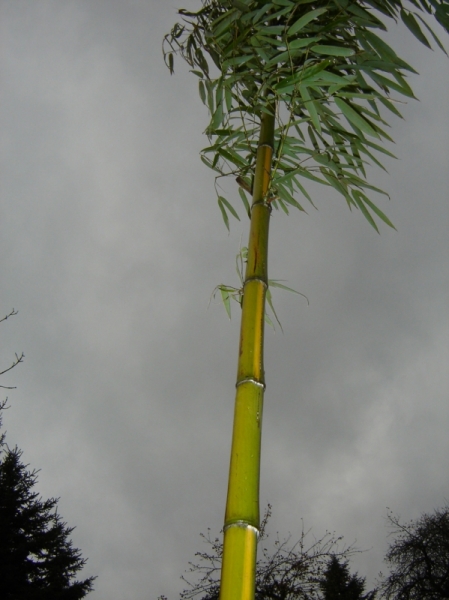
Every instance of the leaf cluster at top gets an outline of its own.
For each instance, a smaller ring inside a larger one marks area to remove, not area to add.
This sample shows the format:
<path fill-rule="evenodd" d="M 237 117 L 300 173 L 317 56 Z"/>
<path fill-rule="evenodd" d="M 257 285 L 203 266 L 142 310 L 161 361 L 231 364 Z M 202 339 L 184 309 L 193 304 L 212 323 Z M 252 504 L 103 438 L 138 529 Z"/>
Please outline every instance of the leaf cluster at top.
<path fill-rule="evenodd" d="M 430 15 L 449 31 L 449 0 L 372 0 L 371 0 L 203 0 L 201 9 L 195 12 L 180 9 L 181 20 L 164 39 L 165 61 L 173 73 L 175 54 L 181 54 L 199 80 L 199 94 L 210 113 L 210 122 L 206 130 L 211 144 L 200 152 L 203 162 L 220 176 L 235 175 L 249 191 L 255 167 L 260 115 L 264 112 L 276 113 L 275 148 L 270 189 L 266 200 L 287 213 L 289 205 L 305 210 L 295 197 L 298 193 L 312 203 L 311 197 L 303 185 L 305 179 L 331 186 L 344 196 L 349 207 L 358 208 L 377 231 L 374 214 L 391 226 L 391 222 L 367 196 L 367 190 L 386 193 L 367 182 L 366 165 L 372 162 L 384 168 L 375 153 L 393 156 L 383 145 L 383 141 L 393 141 L 386 131 L 385 109 L 400 117 L 397 96 L 415 98 L 406 78 L 407 73 L 415 72 L 377 33 L 386 30 L 385 17 L 396 21 L 400 18 L 420 42 L 430 47 L 429 36 L 444 51 L 442 44 L 420 13 Z M 219 203 L 226 225 L 229 229 L 228 213 L 237 214 L 220 194 Z M 242 187 L 240 194 L 248 212 L 249 204 Z"/>

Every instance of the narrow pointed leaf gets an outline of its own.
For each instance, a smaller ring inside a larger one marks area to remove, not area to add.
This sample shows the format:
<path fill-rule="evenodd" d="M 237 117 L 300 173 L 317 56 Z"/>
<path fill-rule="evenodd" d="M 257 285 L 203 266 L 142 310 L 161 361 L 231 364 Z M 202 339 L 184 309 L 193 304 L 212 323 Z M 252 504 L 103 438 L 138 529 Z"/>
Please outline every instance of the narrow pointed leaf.
<path fill-rule="evenodd" d="M 335 56 L 343 56 L 341 57 L 351 56 L 355 53 L 353 49 L 338 46 L 322 45 L 315 45 L 311 47 L 311 51 L 321 54 Z"/>
<path fill-rule="evenodd" d="M 220 196 L 219 195 L 219 200 L 224 204 L 229 211 L 236 219 L 240 221 L 240 218 L 237 213 L 233 207 L 224 197 Z"/>
<path fill-rule="evenodd" d="M 397 116 L 403 119 L 402 115 L 399 111 L 394 105 L 394 103 L 390 100 L 386 98 L 380 96 L 379 100 L 385 107 Z"/>
<path fill-rule="evenodd" d="M 398 59 L 398 58 L 393 49 L 374 33 L 368 30 L 364 30 L 362 36 L 366 38 L 371 45 L 377 52 L 381 57 L 390 61 L 394 61 Z"/>
<path fill-rule="evenodd" d="M 311 118 L 313 124 L 316 129 L 321 133 L 321 125 L 315 105 L 306 86 L 300 85 L 299 87 L 300 93 L 304 101 L 305 106 Z"/>
<path fill-rule="evenodd" d="M 327 8 L 320 8 L 311 11 L 307 13 L 301 17 L 289 28 L 288 33 L 289 36 L 295 34 L 308 24 L 310 22 L 318 17 L 324 13 L 327 12 Z"/>
<path fill-rule="evenodd" d="M 299 38 L 288 42 L 288 47 L 291 49 L 295 49 L 304 48 L 304 47 L 316 42 L 320 40 L 320 38 L 316 37 L 313 37 L 309 38 Z"/>
<path fill-rule="evenodd" d="M 225 308 L 228 315 L 229 319 L 231 319 L 230 294 L 226 287 L 220 286 L 219 286 L 219 288 L 223 304 Z"/>
<path fill-rule="evenodd" d="M 206 92 L 204 84 L 202 80 L 199 80 L 199 94 L 202 101 L 205 106 L 206 104 Z"/>
<path fill-rule="evenodd" d="M 286 189 L 283 185 L 279 185 L 277 189 L 277 192 L 281 199 L 288 204 L 295 207 L 301 211 L 306 212 L 304 209 Z"/>
<path fill-rule="evenodd" d="M 362 198 L 363 194 L 357 190 L 353 190 L 352 194 L 355 201 L 357 205 L 360 209 L 362 213 L 370 224 L 376 231 L 378 233 L 380 233 L 376 224 L 366 207 Z"/>
<path fill-rule="evenodd" d="M 419 41 L 429 48 L 431 48 L 431 46 L 427 39 L 422 32 L 420 27 L 418 23 L 414 17 L 412 13 L 407 13 L 401 8 L 400 15 L 401 13 L 401 18 L 407 27 Z"/>
<path fill-rule="evenodd" d="M 275 317 L 275 318 L 281 329 L 282 332 L 284 330 L 283 329 L 273 305 L 271 292 L 268 287 L 266 294 L 266 299 Z M 270 325 L 274 328 L 274 326 L 271 320 L 267 314 L 265 312 L 265 318 Z"/>
<path fill-rule="evenodd" d="M 370 201 L 368 197 L 364 196 L 364 202 L 376 213 L 379 218 L 383 220 L 387 225 L 396 230 L 396 228 L 394 225 L 388 218 L 375 204 Z"/>
<path fill-rule="evenodd" d="M 300 191 L 308 200 L 312 205 L 315 209 L 316 208 L 310 196 L 307 191 L 297 179 L 295 177 L 294 182 L 294 183 L 296 186 Z"/>
<path fill-rule="evenodd" d="M 335 103 L 340 110 L 347 119 L 362 131 L 374 137 L 379 138 L 379 134 L 375 131 L 368 121 L 365 119 L 354 109 L 347 103 L 339 97 L 334 98 Z"/>
<path fill-rule="evenodd" d="M 269 280 L 269 286 L 274 287 L 276 287 L 302 296 L 307 300 L 308 304 L 310 304 L 308 297 L 294 289 L 284 285 L 280 283 L 276 280 Z"/>
<path fill-rule="evenodd" d="M 404 87 L 393 81 L 384 76 L 374 72 L 370 72 L 369 75 L 376 83 L 382 87 L 390 88 L 408 97 L 415 98 L 413 92 L 409 86 Z"/>
<path fill-rule="evenodd" d="M 245 207 L 245 209 L 249 217 L 250 217 L 250 206 L 247 198 L 245 193 L 243 189 L 239 186 L 239 194 Z"/>
<path fill-rule="evenodd" d="M 416 15 L 432 36 L 435 41 L 441 50 L 448 56 L 448 54 L 446 50 L 442 44 L 439 39 L 433 31 L 420 15 Z"/>

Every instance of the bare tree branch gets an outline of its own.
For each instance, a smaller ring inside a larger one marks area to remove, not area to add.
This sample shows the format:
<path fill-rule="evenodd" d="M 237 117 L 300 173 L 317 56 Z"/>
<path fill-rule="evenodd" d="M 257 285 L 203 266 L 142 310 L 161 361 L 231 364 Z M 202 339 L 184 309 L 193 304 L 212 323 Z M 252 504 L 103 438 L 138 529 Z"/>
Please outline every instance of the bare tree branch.
<path fill-rule="evenodd" d="M 23 352 L 19 355 L 15 352 L 15 359 L 11 365 L 7 368 L 0 372 L 0 376 L 6 373 L 16 367 L 19 363 L 23 362 L 24 356 Z M 10 317 L 18 314 L 18 312 L 13 308 L 9 314 L 0 319 L 0 323 L 7 320 Z M 0 388 L 5 389 L 16 389 L 16 386 L 8 386 L 0 385 Z M 0 406 L 0 409 L 4 407 Z"/>

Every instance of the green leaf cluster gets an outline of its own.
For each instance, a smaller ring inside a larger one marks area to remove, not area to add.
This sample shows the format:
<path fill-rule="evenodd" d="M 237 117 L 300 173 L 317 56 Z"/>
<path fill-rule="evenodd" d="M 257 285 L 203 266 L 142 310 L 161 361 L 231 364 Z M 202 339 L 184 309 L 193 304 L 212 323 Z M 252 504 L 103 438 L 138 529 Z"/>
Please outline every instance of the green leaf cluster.
<path fill-rule="evenodd" d="M 241 306 L 243 297 L 244 277 L 244 265 L 246 264 L 248 255 L 248 247 L 242 247 L 236 257 L 236 271 L 241 284 L 239 288 L 227 285 L 221 284 L 216 287 L 212 293 L 213 298 L 219 290 L 223 305 L 230 320 L 231 318 L 231 300 L 235 301 Z M 279 288 L 299 295 L 305 298 L 309 304 L 307 296 L 283 284 L 278 280 L 269 279 L 266 294 L 266 300 L 277 323 L 283 331 L 280 321 L 274 308 L 272 297 L 271 288 Z M 274 328 L 274 324 L 270 315 L 265 311 L 264 317 L 267 324 Z"/>
<path fill-rule="evenodd" d="M 342 195 L 350 208 L 359 209 L 377 231 L 376 216 L 392 227 L 390 220 L 367 196 L 371 192 L 386 193 L 367 182 L 366 166 L 373 163 L 383 168 L 378 155 L 395 156 L 382 145 L 393 141 L 387 132 L 387 112 L 401 117 L 398 107 L 402 98 L 415 98 L 406 76 L 415 72 L 378 34 L 386 30 L 385 19 L 401 20 L 420 42 L 429 47 L 431 38 L 444 52 L 443 45 L 422 15 L 434 18 L 445 30 L 449 31 L 449 0 L 257 0 L 204 0 L 198 12 L 179 11 L 182 19 L 164 39 L 165 62 L 173 73 L 174 54 L 180 54 L 198 78 L 199 95 L 211 114 L 206 133 L 211 143 L 201 151 L 201 160 L 221 177 L 233 174 L 249 188 L 254 175 L 260 114 L 276 110 L 275 152 L 273 159 L 271 184 L 266 201 L 287 213 L 291 206 L 303 210 L 304 200 L 313 203 L 304 185 L 310 180 L 332 187 Z M 229 215 L 238 216 L 229 203 L 220 194 L 218 200 L 225 224 L 229 229 Z M 249 207 L 248 199 L 241 188 L 240 195 L 247 211 Z"/>

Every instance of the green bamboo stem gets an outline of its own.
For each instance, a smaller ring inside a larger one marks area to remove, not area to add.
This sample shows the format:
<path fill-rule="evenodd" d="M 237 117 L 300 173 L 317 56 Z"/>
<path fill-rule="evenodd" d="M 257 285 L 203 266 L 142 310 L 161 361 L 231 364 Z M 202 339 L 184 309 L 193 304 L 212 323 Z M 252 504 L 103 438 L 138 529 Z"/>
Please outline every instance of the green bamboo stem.
<path fill-rule="evenodd" d="M 227 501 L 225 515 L 223 553 L 220 593 L 220 600 L 253 600 L 255 595 L 256 550 L 260 524 L 259 505 L 259 480 L 263 399 L 265 386 L 263 360 L 265 301 L 268 284 L 268 274 L 267 269 L 269 220 L 271 208 L 267 200 L 267 195 L 270 179 L 274 139 L 274 116 L 262 113 L 261 126 L 254 182 L 247 264 L 244 283 L 234 419 Z"/>

